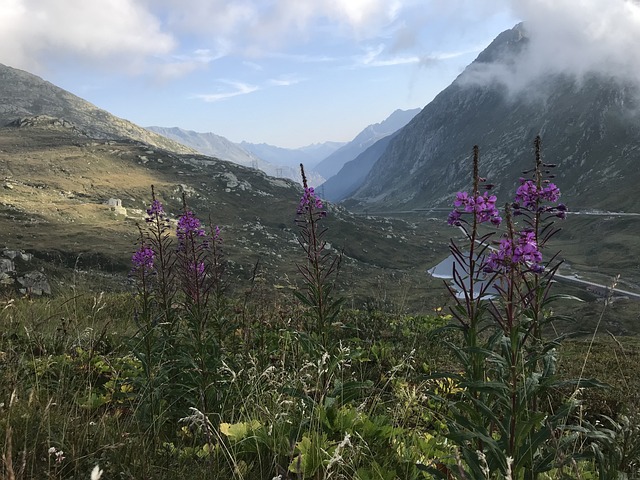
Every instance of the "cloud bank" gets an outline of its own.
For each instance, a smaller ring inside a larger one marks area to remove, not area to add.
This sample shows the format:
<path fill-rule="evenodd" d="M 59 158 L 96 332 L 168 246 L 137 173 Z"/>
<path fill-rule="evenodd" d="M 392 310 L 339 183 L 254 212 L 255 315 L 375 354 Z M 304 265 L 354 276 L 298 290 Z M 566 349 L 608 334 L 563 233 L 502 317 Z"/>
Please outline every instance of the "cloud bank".
<path fill-rule="evenodd" d="M 268 2 L 261 0 L 105 0 L 98 1 L 77 0 L 2 0 L 0 7 L 0 62 L 37 72 L 51 59 L 69 59 L 76 62 L 111 62 L 109 68 L 144 69 L 154 62 L 163 65 L 159 73 L 169 78 L 191 71 L 202 65 L 202 57 L 194 59 L 176 59 L 186 48 L 181 42 L 199 43 L 192 50 L 203 48 L 215 49 L 212 59 L 229 54 L 260 57 L 286 42 L 302 43 L 319 31 L 310 28 L 310 23 L 317 22 L 331 35 L 366 37 L 374 34 L 396 16 L 403 3 L 399 0 L 275 0 Z"/>
<path fill-rule="evenodd" d="M 464 76 L 465 80 L 474 83 L 501 82 L 514 92 L 520 91 L 532 83 L 552 74 L 570 76 L 579 83 L 587 76 L 594 74 L 640 85 L 640 3 L 636 0 L 512 0 L 510 6 L 517 17 L 523 20 L 528 43 L 524 51 L 516 58 L 499 64 L 474 65 Z"/>
<path fill-rule="evenodd" d="M 57 59 L 69 57 L 99 62 L 104 61 L 117 61 L 126 68 L 134 69 L 137 62 L 150 56 L 167 54 L 175 48 L 177 42 L 170 34 L 163 32 L 160 21 L 141 4 L 133 0 L 102 0 L 98 2 L 79 0 L 3 0 L 0 10 L 0 61 L 12 66 L 38 71 L 45 59 Z"/>
<path fill-rule="evenodd" d="M 359 42 L 363 55 L 355 61 L 356 65 L 373 67 L 412 64 L 427 66 L 483 47 L 478 38 L 492 39 L 491 20 L 501 16 L 524 21 L 530 38 L 526 54 L 512 65 L 477 69 L 471 79 L 478 81 L 501 81 L 516 89 L 541 76 L 558 73 L 573 75 L 578 79 L 591 72 L 640 82 L 640 0 L 495 0 L 484 2 L 473 0 L 229 0 L 2 0 L 0 7 L 0 62 L 35 72 L 62 63 L 104 65 L 111 70 L 151 74 L 162 80 L 173 80 L 205 67 L 221 57 L 235 54 L 250 62 L 258 58 L 275 58 L 278 54 L 309 61 L 330 58 L 332 53 L 315 46 L 318 40 L 336 48 L 344 41 Z M 299 45 L 312 46 L 302 54 Z"/>

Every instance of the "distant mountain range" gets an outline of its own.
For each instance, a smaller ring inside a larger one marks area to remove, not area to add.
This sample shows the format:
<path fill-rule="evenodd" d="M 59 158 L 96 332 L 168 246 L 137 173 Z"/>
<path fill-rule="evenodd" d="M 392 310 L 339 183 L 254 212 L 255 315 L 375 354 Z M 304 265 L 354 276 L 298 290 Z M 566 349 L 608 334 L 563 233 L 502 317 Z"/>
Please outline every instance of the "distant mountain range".
<path fill-rule="evenodd" d="M 316 186 L 323 184 L 327 177 L 336 175 L 345 164 L 357 157 L 380 140 L 396 132 L 410 121 L 421 109 L 396 110 L 386 119 L 381 122 L 367 126 L 351 141 L 346 143 L 334 142 L 325 142 L 295 149 L 289 149 L 266 144 L 255 144 L 247 142 L 233 143 L 224 137 L 211 133 L 201 133 L 174 127 L 170 128 L 155 126 L 146 127 L 150 131 L 157 133 L 191 148 L 203 154 L 231 161 L 247 167 L 259 169 L 272 176 L 291 179 L 300 182 L 299 164 L 303 163 L 310 184 Z M 360 185 L 375 161 L 371 155 L 380 156 L 382 152 L 379 146 L 370 153 L 368 161 L 352 165 L 345 173 L 341 172 L 337 179 L 326 185 L 322 191 L 331 192 L 324 196 L 330 200 L 342 199 Z M 344 191 L 346 185 L 351 187 Z"/>
<path fill-rule="evenodd" d="M 262 159 L 273 164 L 282 165 L 298 168 L 300 163 L 304 164 L 306 169 L 310 171 L 314 169 L 315 165 L 341 147 L 346 144 L 343 142 L 327 142 L 319 143 L 295 149 L 284 148 L 271 145 L 265 143 L 255 144 L 243 141 L 239 145 L 240 147 Z"/>
<path fill-rule="evenodd" d="M 544 161 L 557 164 L 557 180 L 568 208 L 640 213 L 640 167 L 640 93 L 637 86 L 601 76 L 586 76 L 578 81 L 569 76 L 547 75 L 517 94 L 496 80 L 479 82 L 478 72 L 492 66 L 507 68 L 526 50 L 529 40 L 522 24 L 499 35 L 458 78 L 419 113 L 393 115 L 403 118 L 384 134 L 374 125 L 317 163 L 341 170 L 336 179 L 331 177 L 321 189 L 348 208 L 368 212 L 360 217 L 332 204 L 327 224 L 331 226 L 333 247 L 345 251 L 347 280 L 354 285 L 376 278 L 384 268 L 419 270 L 420 277 L 434 262 L 449 235 L 441 220 L 424 230 L 413 224 L 375 217 L 376 213 L 419 209 L 416 216 L 433 207 L 450 207 L 455 191 L 469 189 L 472 145 L 480 145 L 480 171 L 494 186 L 502 202 L 511 198 L 519 176 L 532 165 L 534 135 L 542 135 Z M 182 208 L 182 195 L 200 215 L 224 226 L 227 253 L 234 273 L 241 278 L 248 266 L 259 263 L 276 281 L 292 272 L 298 253 L 293 220 L 302 189 L 292 181 L 270 177 L 256 170 L 198 153 L 194 149 L 123 120 L 29 73 L 0 65 L 0 241 L 8 248 L 26 250 L 40 258 L 73 267 L 95 266 L 125 273 L 137 235 L 136 223 L 142 222 L 151 184 L 174 217 Z M 626 271 L 630 290 L 640 283 L 638 269 L 640 224 L 635 216 L 623 216 L 615 223 L 613 215 L 590 218 L 555 238 L 567 248 L 566 264 L 573 264 L 574 272 L 606 275 Z M 256 154 L 207 134 L 196 138 L 199 148 L 213 145 L 230 159 L 241 149 L 244 153 L 235 160 L 251 167 L 262 161 Z M 126 214 L 105 204 L 109 199 L 119 199 Z M 175 129 L 180 141 L 193 140 L 191 133 Z M 335 163 L 338 152 L 348 151 L 343 164 Z M 259 145 L 264 154 L 278 149 Z M 307 148 L 334 148 L 329 145 Z"/>
<path fill-rule="evenodd" d="M 299 164 L 293 166 L 267 161 L 239 144 L 234 143 L 224 137 L 209 132 L 203 133 L 187 130 L 176 127 L 168 128 L 155 126 L 151 126 L 147 129 L 187 146 L 203 154 L 226 160 L 246 167 L 260 170 L 273 177 L 287 178 L 301 183 Z M 324 179 L 309 169 L 308 178 L 315 183 L 321 183 Z M 272 151 L 278 147 L 272 147 Z"/>
<path fill-rule="evenodd" d="M 395 132 L 406 125 L 421 109 L 413 109 L 411 110 L 396 110 L 386 119 L 380 123 L 369 125 L 363 130 L 351 141 L 334 152 L 316 165 L 315 170 L 327 179 L 338 173 L 345 163 L 354 159 L 377 141 Z"/>
<path fill-rule="evenodd" d="M 592 75 L 578 80 L 564 75 L 547 75 L 532 81 L 526 89 L 519 92 L 511 91 L 497 80 L 479 82 L 477 73 L 493 66 L 509 68 L 527 48 L 529 40 L 525 25 L 521 24 L 499 35 L 456 80 L 423 109 L 388 145 L 359 187 L 345 201 L 345 205 L 355 208 L 383 211 L 449 206 L 456 191 L 469 189 L 471 165 L 470 161 L 473 144 L 480 145 L 480 173 L 495 184 L 497 193 L 511 196 L 522 171 L 530 168 L 533 161 L 532 141 L 538 133 L 542 136 L 544 159 L 557 165 L 557 181 L 563 192 L 563 198 L 574 207 L 640 212 L 640 196 L 636 193 L 640 180 L 640 97 L 638 87 L 615 79 Z"/>

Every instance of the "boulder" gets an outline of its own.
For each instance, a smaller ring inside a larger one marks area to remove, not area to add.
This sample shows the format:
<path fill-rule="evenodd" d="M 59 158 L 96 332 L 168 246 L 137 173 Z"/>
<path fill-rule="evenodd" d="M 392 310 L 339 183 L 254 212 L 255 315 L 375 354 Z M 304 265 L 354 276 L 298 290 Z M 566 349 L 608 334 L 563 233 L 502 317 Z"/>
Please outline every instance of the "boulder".
<path fill-rule="evenodd" d="M 18 277 L 18 281 L 22 286 L 21 292 L 27 294 L 39 296 L 44 294 L 49 295 L 51 294 L 51 288 L 47 278 L 43 273 L 37 271 L 33 271 L 23 275 L 23 276 Z"/>
<path fill-rule="evenodd" d="M 1 258 L 0 261 L 0 273 L 14 272 L 15 270 L 15 266 L 12 260 L 8 258 Z"/>

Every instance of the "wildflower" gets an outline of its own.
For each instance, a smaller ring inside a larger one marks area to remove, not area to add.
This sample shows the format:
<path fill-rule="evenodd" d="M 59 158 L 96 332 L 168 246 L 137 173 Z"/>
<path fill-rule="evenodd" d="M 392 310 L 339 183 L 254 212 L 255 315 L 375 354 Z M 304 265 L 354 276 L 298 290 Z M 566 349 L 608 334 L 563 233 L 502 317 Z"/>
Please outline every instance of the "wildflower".
<path fill-rule="evenodd" d="M 505 480 L 512 480 L 513 478 L 512 473 L 513 468 L 514 458 L 510 456 L 506 457 L 507 469 Z"/>
<path fill-rule="evenodd" d="M 556 185 L 552 183 L 548 183 L 542 190 L 541 195 L 540 195 L 542 199 L 548 202 L 553 203 L 557 202 L 560 196 L 560 190 Z"/>
<path fill-rule="evenodd" d="M 177 226 L 177 236 L 182 247 L 186 239 L 189 235 L 200 236 L 205 236 L 205 231 L 201 224 L 200 220 L 190 211 L 185 211 L 183 215 L 179 218 Z"/>
<path fill-rule="evenodd" d="M 456 195 L 456 199 L 454 202 L 454 206 L 458 208 L 465 206 L 465 211 L 470 212 L 474 210 L 472 206 L 474 201 L 472 197 L 471 198 L 467 192 L 458 192 Z M 471 208 L 467 209 L 468 206 L 471 206 Z"/>
<path fill-rule="evenodd" d="M 454 210 L 448 215 L 448 223 L 451 225 L 459 226 L 462 213 L 474 213 L 478 222 L 483 223 L 488 221 L 497 226 L 503 221 L 496 206 L 497 196 L 488 194 L 490 192 L 485 192 L 474 197 L 465 192 L 458 192 L 454 201 Z"/>
<path fill-rule="evenodd" d="M 148 223 L 153 222 L 157 218 L 164 218 L 165 214 L 164 208 L 162 204 L 158 199 L 154 199 L 150 207 L 146 210 L 147 216 L 146 220 Z"/>
<path fill-rule="evenodd" d="M 61 450 L 57 450 L 56 447 L 50 447 L 48 450 L 49 455 L 55 455 L 55 460 L 56 464 L 61 464 L 62 462 L 66 457 L 64 456 L 64 452 Z"/>
<path fill-rule="evenodd" d="M 316 196 L 315 191 L 313 187 L 305 187 L 303 196 L 301 197 L 299 205 L 297 211 L 298 214 L 302 214 L 313 209 L 320 210 L 324 209 L 324 204 L 320 198 Z M 321 212 L 321 216 L 326 216 L 326 211 Z"/>
<path fill-rule="evenodd" d="M 483 475 L 483 478 L 489 479 L 490 477 L 490 469 L 488 465 L 486 456 L 482 451 L 478 450 L 476 452 L 478 459 L 480 462 L 480 467 L 482 471 Z"/>
<path fill-rule="evenodd" d="M 449 213 L 447 221 L 449 225 L 456 226 L 460 226 L 461 223 L 460 220 L 462 213 L 455 209 Z"/>
<path fill-rule="evenodd" d="M 516 195 L 515 200 L 520 206 L 526 209 L 530 209 L 537 208 L 540 202 L 544 201 L 552 203 L 557 202 L 560 196 L 560 189 L 554 184 L 549 182 L 543 187 L 538 187 L 534 181 L 520 178 L 520 182 L 521 184 L 516 191 Z"/>
<path fill-rule="evenodd" d="M 509 238 L 502 238 L 497 249 L 489 254 L 485 267 L 485 270 L 489 272 L 498 271 L 504 272 L 508 271 L 518 264 L 527 265 L 532 271 L 537 272 L 542 271 L 542 255 L 539 250 L 534 231 L 525 231 L 519 233 L 519 238 L 515 241 Z"/>
<path fill-rule="evenodd" d="M 203 277 L 205 270 L 205 266 L 204 262 L 198 262 L 197 264 L 192 262 L 189 266 L 189 270 L 193 273 L 199 277 Z"/>
<path fill-rule="evenodd" d="M 133 270 L 134 271 L 142 270 L 149 271 L 153 269 L 154 263 L 155 253 L 153 249 L 146 245 L 142 245 L 132 256 Z"/>
<path fill-rule="evenodd" d="M 221 228 L 220 227 L 216 225 L 214 232 L 213 238 L 214 242 L 222 243 L 221 230 Z"/>

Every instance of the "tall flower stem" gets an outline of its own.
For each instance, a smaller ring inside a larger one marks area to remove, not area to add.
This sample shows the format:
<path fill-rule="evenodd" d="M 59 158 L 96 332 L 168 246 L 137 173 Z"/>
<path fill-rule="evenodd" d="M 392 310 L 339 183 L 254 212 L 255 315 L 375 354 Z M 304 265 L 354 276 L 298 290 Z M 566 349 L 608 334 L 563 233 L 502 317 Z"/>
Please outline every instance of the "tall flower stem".
<path fill-rule="evenodd" d="M 295 292 L 298 299 L 304 304 L 311 308 L 315 322 L 314 330 L 322 345 L 326 346 L 327 336 L 327 328 L 339 312 L 342 299 L 334 299 L 331 294 L 334 287 L 334 278 L 339 270 L 341 255 L 333 255 L 327 251 L 324 236 L 327 230 L 320 222 L 327 216 L 322 200 L 316 196 L 314 189 L 308 185 L 303 165 L 301 163 L 301 174 L 303 182 L 304 192 L 298 207 L 296 221 L 299 231 L 298 241 L 305 253 L 305 263 L 296 265 L 303 278 L 305 286 L 304 290 Z"/>

